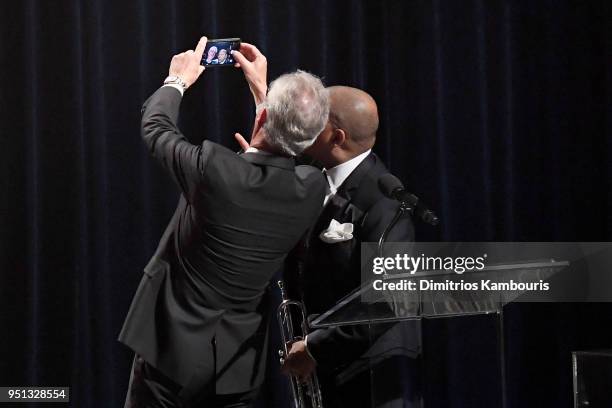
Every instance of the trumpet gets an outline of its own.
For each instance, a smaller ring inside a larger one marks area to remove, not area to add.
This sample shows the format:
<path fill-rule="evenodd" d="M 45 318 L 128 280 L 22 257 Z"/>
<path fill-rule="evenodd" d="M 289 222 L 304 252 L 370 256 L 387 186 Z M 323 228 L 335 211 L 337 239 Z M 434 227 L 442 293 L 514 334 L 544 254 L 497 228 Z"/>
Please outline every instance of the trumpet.
<path fill-rule="evenodd" d="M 301 340 L 305 338 L 309 331 L 306 310 L 303 302 L 288 299 L 282 280 L 277 282 L 281 292 L 282 300 L 277 310 L 277 316 L 280 328 L 283 349 L 278 352 L 282 360 L 289 354 L 289 347 L 292 342 Z M 290 378 L 293 404 L 293 408 L 323 408 L 320 387 L 316 372 L 313 372 L 306 382 L 302 383 L 297 377 L 291 376 Z M 291 309 L 297 309 L 299 318 L 301 319 L 299 326 L 300 333 L 296 334 Z"/>

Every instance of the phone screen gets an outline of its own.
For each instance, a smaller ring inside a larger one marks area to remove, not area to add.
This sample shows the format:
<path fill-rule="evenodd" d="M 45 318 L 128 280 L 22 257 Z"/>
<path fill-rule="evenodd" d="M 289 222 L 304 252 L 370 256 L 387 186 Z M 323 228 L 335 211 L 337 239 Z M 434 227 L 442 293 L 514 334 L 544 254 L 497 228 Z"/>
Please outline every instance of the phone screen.
<path fill-rule="evenodd" d="M 225 66 L 233 66 L 234 62 L 235 62 L 231 53 L 232 50 L 239 50 L 241 42 L 240 38 L 227 38 L 225 39 L 214 39 L 208 40 L 202 59 L 201 64 L 206 67 Z"/>

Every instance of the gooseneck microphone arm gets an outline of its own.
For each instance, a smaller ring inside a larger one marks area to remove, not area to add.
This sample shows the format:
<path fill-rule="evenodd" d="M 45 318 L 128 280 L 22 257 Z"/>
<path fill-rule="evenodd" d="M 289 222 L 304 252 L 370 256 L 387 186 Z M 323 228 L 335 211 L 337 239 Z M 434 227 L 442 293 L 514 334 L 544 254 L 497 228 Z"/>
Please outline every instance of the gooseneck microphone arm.
<path fill-rule="evenodd" d="M 397 200 L 400 204 L 393 218 L 381 235 L 378 244 L 378 251 L 379 257 L 383 258 L 383 247 L 390 232 L 402 216 L 407 213 L 413 214 L 417 216 L 427 223 L 434 226 L 439 223 L 438 217 L 430 210 L 420 202 L 418 197 L 406 191 L 401 181 L 396 177 L 389 173 L 380 177 L 378 181 L 379 187 L 385 196 Z M 384 273 L 386 276 L 386 269 Z"/>
<path fill-rule="evenodd" d="M 384 258 L 383 252 L 383 248 L 389 233 L 394 227 L 399 220 L 399 219 L 403 217 L 405 213 L 412 213 L 413 209 L 408 202 L 400 202 L 400 205 L 396 211 L 394 216 L 381 235 L 378 242 L 378 255 L 380 258 Z M 387 275 L 386 269 L 383 268 L 384 274 Z"/>

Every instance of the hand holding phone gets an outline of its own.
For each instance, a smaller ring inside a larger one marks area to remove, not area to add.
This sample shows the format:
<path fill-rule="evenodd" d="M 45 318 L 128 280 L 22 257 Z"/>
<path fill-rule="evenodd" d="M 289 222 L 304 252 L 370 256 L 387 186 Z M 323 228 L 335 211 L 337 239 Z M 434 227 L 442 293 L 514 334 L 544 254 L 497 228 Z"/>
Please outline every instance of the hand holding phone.
<path fill-rule="evenodd" d="M 237 66 L 239 66 L 243 71 L 255 100 L 255 104 L 259 104 L 265 100 L 267 92 L 267 59 L 254 45 L 247 43 L 242 43 L 239 51 L 234 51 L 233 55 Z"/>
<path fill-rule="evenodd" d="M 204 68 L 199 64 L 206 46 L 207 41 L 207 37 L 201 37 L 197 45 L 194 50 L 189 50 L 173 56 L 169 69 L 169 76 L 179 77 L 183 81 L 183 85 L 186 90 L 190 86 L 197 80 L 204 70 Z"/>

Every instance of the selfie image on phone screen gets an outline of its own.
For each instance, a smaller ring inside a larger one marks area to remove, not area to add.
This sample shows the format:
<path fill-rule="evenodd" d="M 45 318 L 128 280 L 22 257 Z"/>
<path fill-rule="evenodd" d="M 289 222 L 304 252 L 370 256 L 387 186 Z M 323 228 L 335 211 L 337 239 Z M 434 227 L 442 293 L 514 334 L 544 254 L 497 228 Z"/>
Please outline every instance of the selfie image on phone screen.
<path fill-rule="evenodd" d="M 231 53 L 232 50 L 239 50 L 241 41 L 240 38 L 229 38 L 225 39 L 213 39 L 208 41 L 200 64 L 206 67 L 223 66 L 232 66 L 235 62 Z"/>

